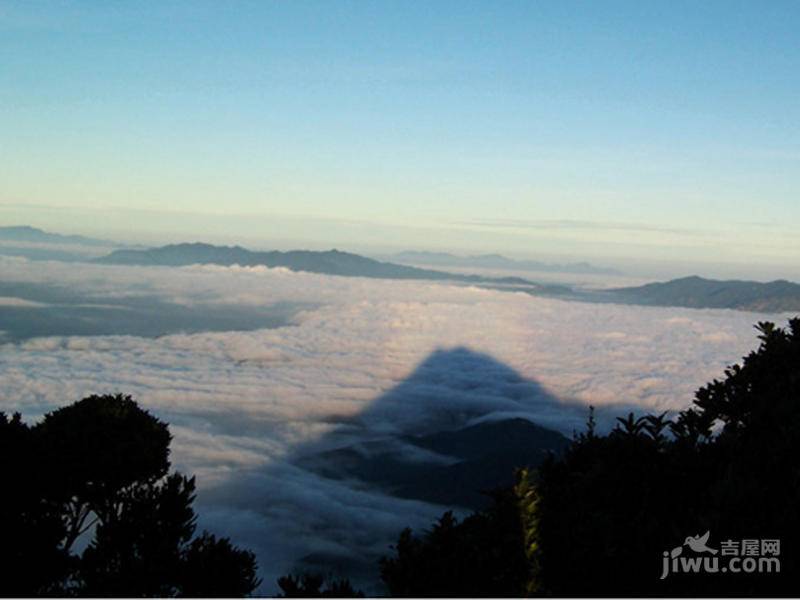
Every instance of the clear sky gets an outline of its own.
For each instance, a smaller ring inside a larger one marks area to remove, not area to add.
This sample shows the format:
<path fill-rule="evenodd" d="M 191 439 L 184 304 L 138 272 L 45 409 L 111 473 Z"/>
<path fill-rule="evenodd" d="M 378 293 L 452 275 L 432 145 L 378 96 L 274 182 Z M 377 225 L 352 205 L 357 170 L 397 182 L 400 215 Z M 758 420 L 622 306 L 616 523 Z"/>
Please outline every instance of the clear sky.
<path fill-rule="evenodd" d="M 0 222 L 98 235 L 238 239 L 287 244 L 491 250 L 529 256 L 575 256 L 598 262 L 624 257 L 685 261 L 797 264 L 800 257 L 800 1 L 534 2 L 357 1 L 0 2 Z"/>

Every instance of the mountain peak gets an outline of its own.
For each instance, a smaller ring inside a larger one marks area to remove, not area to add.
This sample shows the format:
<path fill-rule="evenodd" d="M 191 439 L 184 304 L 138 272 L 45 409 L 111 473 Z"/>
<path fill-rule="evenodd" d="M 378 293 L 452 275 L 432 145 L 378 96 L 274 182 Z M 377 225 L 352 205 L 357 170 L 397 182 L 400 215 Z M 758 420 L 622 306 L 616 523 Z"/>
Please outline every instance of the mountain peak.
<path fill-rule="evenodd" d="M 663 306 L 680 306 L 694 308 L 723 308 L 764 312 L 781 312 L 800 311 L 800 285 L 785 280 L 781 280 L 765 283 L 750 281 L 729 280 L 725 281 L 708 279 L 695 275 L 664 282 L 650 283 L 639 287 L 623 288 L 611 291 L 626 299 L 638 303 Z"/>

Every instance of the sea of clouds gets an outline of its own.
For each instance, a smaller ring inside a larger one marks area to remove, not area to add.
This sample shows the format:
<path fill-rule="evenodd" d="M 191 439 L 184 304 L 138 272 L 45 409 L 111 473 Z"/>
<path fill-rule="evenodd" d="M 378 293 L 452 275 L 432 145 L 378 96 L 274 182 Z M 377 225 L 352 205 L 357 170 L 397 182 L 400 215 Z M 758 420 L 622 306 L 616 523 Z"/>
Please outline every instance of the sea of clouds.
<path fill-rule="evenodd" d="M 0 411 L 20 411 L 28 421 L 92 393 L 126 393 L 169 423 L 174 436 L 172 458 L 175 468 L 198 476 L 200 524 L 257 551 L 265 593 L 275 591 L 274 578 L 291 570 L 300 558 L 318 558 L 355 571 L 385 552 L 405 525 L 423 529 L 445 508 L 396 498 L 357 482 L 326 479 L 300 468 L 294 458 L 305 449 L 426 429 L 445 412 L 479 414 L 486 418 L 520 415 L 568 434 L 583 427 L 589 403 L 601 408 L 601 422 L 607 427 L 614 415 L 632 406 L 644 411 L 677 411 L 690 404 L 695 390 L 757 345 L 753 324 L 763 316 L 745 312 L 578 303 L 444 283 L 345 278 L 293 272 L 283 269 L 196 266 L 181 268 L 112 266 L 42 262 L 0 256 L 0 281 L 72 290 L 96 302 L 123 297 L 152 297 L 190 307 L 209 305 L 232 310 L 289 303 L 298 307 L 288 324 L 267 329 L 144 336 L 42 337 L 0 344 Z M 0 309 L 40 310 L 41 302 L 11 295 L 2 299 Z M 470 360 L 427 361 L 432 356 L 462 356 L 453 349 L 469 350 Z"/>

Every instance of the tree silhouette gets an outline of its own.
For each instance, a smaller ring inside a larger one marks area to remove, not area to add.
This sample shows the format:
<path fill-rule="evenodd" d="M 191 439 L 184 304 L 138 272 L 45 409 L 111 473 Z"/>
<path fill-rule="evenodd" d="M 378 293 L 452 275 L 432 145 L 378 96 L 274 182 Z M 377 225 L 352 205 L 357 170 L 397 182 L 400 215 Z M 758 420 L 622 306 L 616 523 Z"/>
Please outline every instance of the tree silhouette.
<path fill-rule="evenodd" d="M 288 575 L 278 578 L 278 584 L 283 593 L 278 597 L 289 598 L 358 598 L 363 597 L 363 593 L 354 589 L 348 579 L 327 578 L 319 574 L 304 573 L 299 575 Z"/>
<path fill-rule="evenodd" d="M 545 463 L 532 490 L 536 497 L 536 510 L 526 523 L 536 529 L 537 584 L 552 594 L 693 595 L 796 595 L 799 589 L 792 575 L 799 565 L 795 547 L 800 538 L 797 509 L 800 498 L 800 472 L 797 466 L 800 442 L 800 320 L 793 319 L 786 331 L 766 322 L 758 325 L 760 345 L 739 364 L 728 368 L 722 381 L 715 380 L 697 391 L 693 406 L 679 414 L 674 423 L 652 415 L 634 422 L 629 416 L 608 437 L 579 437 L 562 460 Z M 710 531 L 717 539 L 782 539 L 781 573 L 749 574 L 676 575 L 660 581 L 659 554 L 682 543 L 686 537 Z"/>
<path fill-rule="evenodd" d="M 207 532 L 203 532 L 200 536 L 196 537 L 185 550 L 181 572 L 182 594 L 189 597 L 217 597 L 246 596 L 258 587 L 260 582 L 255 575 L 255 561 L 252 553 L 232 546 L 228 538 L 218 538 Z"/>
<path fill-rule="evenodd" d="M 526 558 L 523 549 L 522 529 L 515 496 L 511 491 L 498 491 L 493 494 L 494 503 L 490 509 L 475 513 L 460 522 L 449 512 L 444 514 L 434 526 L 422 537 L 415 537 L 409 528 L 402 532 L 395 548 L 395 556 L 381 560 L 381 576 L 393 596 L 408 597 L 507 597 L 520 596 L 524 592 L 528 573 Z"/>
<path fill-rule="evenodd" d="M 110 396 L 92 396 L 47 414 L 39 424 L 28 428 L 17 415 L 0 417 L 0 444 L 10 492 L 2 498 L 4 533 L 0 547 L 7 571 L 1 581 L 4 595 L 159 596 L 239 596 L 249 594 L 257 587 L 255 556 L 207 533 L 192 540 L 197 525 L 193 507 L 195 480 L 176 473 L 168 474 L 170 435 L 166 424 L 142 409 L 128 396 Z M 77 542 L 85 536 L 92 538 L 81 554 L 76 553 Z"/>
<path fill-rule="evenodd" d="M 168 455 L 171 438 L 167 425 L 140 408 L 129 396 L 98 396 L 94 395 L 47 414 L 42 422 L 33 428 L 42 445 L 42 464 L 47 470 L 54 499 L 62 503 L 62 513 L 67 517 L 67 537 L 64 547 L 69 551 L 76 540 L 96 522 L 113 523 L 134 490 L 147 488 L 166 475 L 169 467 Z"/>
<path fill-rule="evenodd" d="M 66 529 L 60 512 L 49 494 L 51 484 L 38 459 L 40 445 L 35 435 L 16 413 L 11 419 L 0 412 L 0 471 L 3 481 L 0 503 L 0 588 L 5 596 L 27 596 L 58 593 L 60 585 L 74 566 L 74 560 L 61 544 L 66 536 Z"/>

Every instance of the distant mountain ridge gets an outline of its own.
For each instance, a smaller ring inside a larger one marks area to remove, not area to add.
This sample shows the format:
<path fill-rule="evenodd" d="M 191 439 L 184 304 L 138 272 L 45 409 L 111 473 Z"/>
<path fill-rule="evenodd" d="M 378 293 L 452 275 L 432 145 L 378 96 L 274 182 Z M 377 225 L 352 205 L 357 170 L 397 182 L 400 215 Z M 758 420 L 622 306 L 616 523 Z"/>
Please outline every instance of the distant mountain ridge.
<path fill-rule="evenodd" d="M 506 290 L 548 295 L 570 300 L 695 308 L 722 308 L 771 313 L 800 311 L 800 284 L 784 280 L 778 280 L 765 283 L 739 280 L 715 280 L 692 276 L 634 287 L 619 288 L 608 290 L 582 290 L 560 285 L 544 285 L 519 277 L 500 277 L 450 272 L 382 261 L 334 249 L 327 251 L 294 250 L 290 251 L 252 251 L 239 246 L 219 246 L 203 243 L 184 243 L 152 248 L 131 247 L 119 248 L 120 244 L 78 235 L 65 235 L 47 232 L 30 226 L 0 226 L 0 241 L 12 244 L 0 246 L 0 254 L 25 256 L 32 259 L 77 262 L 90 261 L 105 264 L 168 266 L 200 264 L 283 267 L 291 270 L 352 277 L 463 282 Z M 553 270 L 573 268 L 575 273 L 613 273 L 614 269 L 603 269 L 584 263 L 568 265 L 548 265 L 534 261 L 517 261 L 495 253 L 463 257 L 443 252 L 406 251 L 395 255 L 400 262 L 525 270 Z M 100 248 L 119 247 L 108 255 L 91 259 L 87 255 L 43 247 L 13 247 L 15 243 L 68 244 Z"/>
<path fill-rule="evenodd" d="M 800 311 L 800 284 L 782 280 L 765 283 L 750 281 L 730 280 L 724 281 L 705 279 L 697 275 L 664 282 L 652 283 L 637 287 L 621 288 L 610 290 L 612 294 L 636 303 L 663 306 L 676 306 L 694 308 L 724 308 L 762 312 L 781 312 Z"/>
<path fill-rule="evenodd" d="M 166 266 L 184 266 L 196 264 L 284 267 L 291 270 L 342 276 L 393 279 L 428 280 L 446 280 L 473 283 L 527 286 L 542 290 L 561 286 L 541 286 L 531 281 L 517 277 L 491 277 L 450 273 L 379 261 L 358 255 L 337 250 L 321 251 L 298 250 L 290 251 L 251 251 L 239 246 L 218 246 L 199 242 L 177 244 L 143 250 L 120 249 L 94 261 L 107 264 Z"/>
<path fill-rule="evenodd" d="M 595 274 L 618 275 L 619 271 L 613 268 L 597 267 L 585 262 L 555 264 L 532 260 L 522 260 L 512 259 L 499 254 L 489 254 L 462 256 L 444 252 L 410 251 L 405 251 L 389 256 L 391 260 L 402 263 L 457 267 L 475 267 L 514 270 L 584 274 Z"/>
<path fill-rule="evenodd" d="M 113 242 L 77 235 L 67 235 L 52 233 L 30 226 L 0 226 L 0 241 L 39 243 L 58 244 L 71 244 L 89 246 L 97 246 L 112 247 L 121 245 Z"/>

